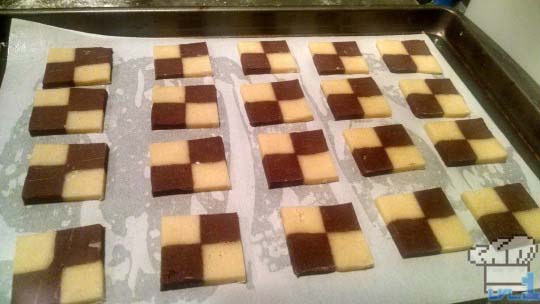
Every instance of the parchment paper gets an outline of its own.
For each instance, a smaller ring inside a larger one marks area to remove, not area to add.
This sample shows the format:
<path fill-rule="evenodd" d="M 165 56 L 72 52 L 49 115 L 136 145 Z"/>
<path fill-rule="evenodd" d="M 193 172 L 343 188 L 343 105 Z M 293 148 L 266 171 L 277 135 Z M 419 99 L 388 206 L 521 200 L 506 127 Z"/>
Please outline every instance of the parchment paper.
<path fill-rule="evenodd" d="M 459 196 L 463 191 L 515 182 L 522 182 L 538 202 L 540 183 L 425 34 L 384 38 L 424 39 L 443 68 L 444 76 L 451 78 L 471 109 L 471 118 L 483 117 L 494 134 L 509 151 L 508 161 L 503 164 L 445 168 L 423 128 L 425 121 L 413 117 L 398 87 L 399 79 L 427 77 L 423 74 L 398 75 L 388 71 L 375 47 L 375 41 L 382 37 L 296 37 L 286 38 L 301 72 L 297 74 L 255 76 L 245 77 L 242 72 L 236 47 L 237 41 L 260 39 L 212 38 L 191 39 L 183 38 L 157 39 L 100 36 L 72 31 L 14 19 L 11 26 L 8 61 L 0 96 L 0 297 L 2 303 L 10 300 L 15 235 L 21 233 L 38 232 L 99 223 L 106 227 L 106 290 L 108 303 L 170 303 L 174 302 L 265 303 L 359 303 L 430 303 L 452 302 L 483 297 L 483 269 L 470 264 L 464 252 L 409 259 L 402 259 L 374 205 L 375 198 L 382 195 L 407 192 L 441 186 L 476 243 L 487 243 L 486 239 Z M 40 89 L 48 47 L 84 47 L 89 46 L 113 47 L 114 65 L 103 134 L 52 136 L 31 138 L 27 130 L 35 89 Z M 159 292 L 160 246 L 160 219 L 162 215 L 215 213 L 234 212 L 239 213 L 248 284 L 234 284 Z M 279 213 L 280 206 L 337 204 L 352 201 L 375 260 L 375 268 L 367 270 L 296 278 L 291 268 Z M 32 147 L 36 143 L 82 143 L 106 142 L 111 147 L 106 196 L 103 202 L 66 203 L 24 207 L 20 196 Z M 392 118 L 335 122 L 320 89 L 320 78 L 358 77 L 358 75 L 318 77 L 307 46 L 308 41 L 341 41 L 356 40 L 368 63 L 371 75 L 380 86 L 393 111 Z M 232 186 L 231 191 L 151 198 L 148 144 L 155 142 L 205 137 L 220 134 L 224 139 Z M 268 190 L 255 136 L 260 132 L 288 132 L 323 128 L 341 180 L 333 184 Z M 340 133 L 349 127 L 368 127 L 392 123 L 403 124 L 426 159 L 426 170 L 365 178 L 360 175 Z M 216 83 L 221 123 L 220 129 L 150 131 L 151 88 L 155 84 L 203 84 Z M 315 118 L 312 122 L 253 128 L 249 126 L 239 91 L 241 83 L 283 80 L 299 78 Z M 154 81 L 152 49 L 155 44 L 177 44 L 198 41 L 207 41 L 215 74 L 214 78 Z M 538 260 L 531 267 L 537 271 L 540 267 Z"/>

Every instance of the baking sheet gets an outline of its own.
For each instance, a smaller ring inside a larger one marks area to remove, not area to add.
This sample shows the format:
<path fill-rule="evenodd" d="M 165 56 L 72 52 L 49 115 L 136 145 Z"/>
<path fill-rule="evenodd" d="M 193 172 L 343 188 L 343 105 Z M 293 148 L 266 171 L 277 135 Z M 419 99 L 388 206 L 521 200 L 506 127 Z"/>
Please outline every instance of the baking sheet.
<path fill-rule="evenodd" d="M 522 182 L 536 200 L 540 195 L 540 182 L 512 147 L 440 54 L 426 35 L 388 36 L 383 38 L 424 39 L 442 66 L 445 77 L 451 78 L 471 109 L 471 118 L 483 117 L 494 134 L 508 150 L 510 156 L 505 164 L 450 168 L 444 166 L 423 129 L 425 121 L 413 117 L 398 87 L 398 80 L 408 78 L 426 78 L 423 74 L 393 74 L 388 72 L 375 46 L 375 41 L 382 37 L 286 37 L 301 72 L 297 74 L 243 76 L 236 45 L 238 41 L 254 39 L 220 38 L 195 39 L 187 38 L 144 38 L 110 37 L 82 33 L 14 19 L 11 26 L 8 62 L 0 94 L 0 256 L 0 302 L 8 302 L 10 297 L 15 235 L 99 223 L 106 227 L 106 290 L 108 303 L 237 302 L 281 303 L 328 302 L 451 302 L 483 297 L 483 268 L 468 264 L 466 252 L 462 252 L 402 260 L 374 204 L 375 198 L 382 195 L 407 192 L 441 186 L 476 243 L 486 243 L 484 236 L 459 196 L 463 191 L 514 182 Z M 82 47 L 87 46 L 113 47 L 114 65 L 103 134 L 51 136 L 31 138 L 27 130 L 34 90 L 40 88 L 48 47 Z M 159 292 L 160 246 L 160 219 L 162 215 L 212 213 L 237 212 L 239 216 L 248 280 L 247 284 L 234 284 Z M 375 268 L 367 270 L 296 278 L 292 271 L 279 214 L 280 206 L 336 204 L 352 201 L 375 262 Z M 107 142 L 110 148 L 106 199 L 102 202 L 95 201 L 24 207 L 20 195 L 28 164 L 28 157 L 34 143 L 82 143 Z M 319 85 L 321 78 L 327 79 L 358 76 L 318 76 L 307 47 L 307 41 L 341 41 L 356 40 L 367 61 L 372 76 L 381 88 L 393 111 L 392 118 L 334 122 Z M 169 196 L 157 198 L 151 196 L 148 145 L 153 142 L 206 137 L 220 134 L 224 139 L 232 186 L 232 191 Z M 268 190 L 256 142 L 258 132 L 288 132 L 323 128 L 341 180 L 332 184 Z M 359 173 L 341 135 L 344 129 L 352 127 L 369 127 L 392 123 L 403 124 L 426 159 L 426 170 L 364 178 Z M 216 83 L 221 123 L 220 129 L 155 131 L 150 130 L 151 89 L 154 84 L 203 84 Z M 240 83 L 295 79 L 299 78 L 314 115 L 313 122 L 253 128 L 249 126 L 239 91 Z M 215 77 L 154 81 L 152 45 L 195 42 L 207 41 Z M 532 265 L 533 271 L 540 269 L 538 258 Z"/>

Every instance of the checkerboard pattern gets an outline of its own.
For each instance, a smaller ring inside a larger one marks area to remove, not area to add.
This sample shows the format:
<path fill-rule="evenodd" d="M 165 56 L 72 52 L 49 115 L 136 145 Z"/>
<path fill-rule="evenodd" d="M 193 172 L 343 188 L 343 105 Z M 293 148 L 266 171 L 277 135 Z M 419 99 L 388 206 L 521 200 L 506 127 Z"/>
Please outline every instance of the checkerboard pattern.
<path fill-rule="evenodd" d="M 399 124 L 369 128 L 346 129 L 343 133 L 348 147 L 360 171 L 363 176 L 372 176 L 398 172 L 425 169 L 425 160 L 403 126 Z"/>
<path fill-rule="evenodd" d="M 262 133 L 258 135 L 258 139 L 263 165 L 269 188 L 289 187 L 289 186 L 318 184 L 327 183 L 338 181 L 337 173 L 331 156 L 326 143 L 322 130 L 309 131 L 290 133 Z"/>
<path fill-rule="evenodd" d="M 465 250 L 472 246 L 472 241 L 466 229 L 456 214 L 441 188 L 431 189 L 402 194 L 379 197 L 376 201 L 376 205 L 402 257 L 406 258 L 432 255 L 441 253 Z"/>
<path fill-rule="evenodd" d="M 368 74 L 368 67 L 355 41 L 347 41 L 345 42 L 310 42 L 309 47 L 314 63 L 319 75 L 346 74 Z"/>
<path fill-rule="evenodd" d="M 247 115 L 251 126 L 257 126 L 299 122 L 304 122 L 313 120 L 313 116 L 305 98 L 302 89 L 298 80 L 292 80 L 288 81 L 283 81 L 267 83 L 253 84 L 246 84 L 241 86 L 241 94 L 244 101 Z"/>
<path fill-rule="evenodd" d="M 376 44 L 384 62 L 385 62 L 389 70 L 394 73 L 417 73 L 440 74 L 442 73 L 442 69 L 436 59 L 432 55 L 424 40 L 408 40 L 404 41 L 390 40 L 379 40 Z"/>
<path fill-rule="evenodd" d="M 367 77 L 365 78 L 354 78 L 334 80 L 325 80 L 321 81 L 321 86 L 333 115 L 336 120 L 391 117 L 391 109 L 379 88 L 372 78 Z"/>
<path fill-rule="evenodd" d="M 490 242 L 495 241 L 499 238 L 510 238 L 514 236 L 526 235 L 533 238 L 536 242 L 540 242 L 540 209 L 536 203 L 523 186 L 524 185 L 518 183 L 494 187 L 489 187 L 463 193 L 462 198 Z"/>
<path fill-rule="evenodd" d="M 33 150 L 26 178 L 23 186 L 22 197 L 25 205 L 49 203 L 67 201 L 104 200 L 109 148 L 105 143 L 99 144 L 36 144 Z"/>
<path fill-rule="evenodd" d="M 152 93 L 152 111 L 151 116 L 152 130 L 176 129 L 193 128 L 215 128 L 219 127 L 219 116 L 217 100 L 217 92 L 214 85 L 198 85 L 194 86 L 154 86 Z"/>
<path fill-rule="evenodd" d="M 400 81 L 399 86 L 409 105 L 411 110 L 416 117 L 421 118 L 428 118 L 443 117 L 458 118 L 468 116 L 470 112 L 463 98 L 456 89 L 449 79 L 411 79 Z"/>
<path fill-rule="evenodd" d="M 104 264 L 105 228 L 100 225 L 94 225 L 22 236 L 17 236 L 14 262 L 12 292 L 12 303 L 95 303 L 104 301 L 105 291 Z"/>
<path fill-rule="evenodd" d="M 472 119 L 438 122 L 431 122 L 424 125 L 427 133 L 446 166 L 450 167 L 472 165 L 477 164 L 502 163 L 506 161 L 507 153 L 505 149 L 489 130 L 482 119 Z"/>
<path fill-rule="evenodd" d="M 226 190 L 231 188 L 225 154 L 224 145 L 221 137 L 206 138 L 171 142 L 155 143 L 150 145 L 151 176 L 152 192 L 154 197 L 167 195 L 187 193 Z"/>
<path fill-rule="evenodd" d="M 373 261 L 372 256 L 359 224 L 352 203 L 338 205 L 314 207 L 286 207 L 281 209 L 281 216 L 286 236 L 290 258 L 294 273 L 298 276 L 326 273 L 337 271 L 343 272 L 364 269 L 373 267 Z"/>
<path fill-rule="evenodd" d="M 290 51 L 286 41 L 282 40 L 283 41 L 257 41 L 239 42 L 238 45 L 242 67 L 245 75 L 264 74 L 294 73 L 298 72 L 296 61 Z"/>
<path fill-rule="evenodd" d="M 51 48 L 49 51 L 43 81 L 43 89 L 63 87 L 83 86 L 109 84 L 111 82 L 112 62 L 112 48 L 107 48 L 96 47 L 92 48 Z"/>
<path fill-rule="evenodd" d="M 199 43 L 194 43 L 175 45 L 170 45 L 154 46 L 154 57 L 155 79 L 165 79 L 180 78 L 199 77 L 212 76 L 213 72 L 212 71 L 208 49 L 205 42 L 201 42 Z"/>
<path fill-rule="evenodd" d="M 108 95 L 106 90 L 102 89 L 68 88 L 59 89 L 37 90 L 35 95 L 33 108 L 29 124 L 29 131 L 32 136 L 64 134 L 69 133 L 95 133 L 103 131 L 103 123 Z"/>
<path fill-rule="evenodd" d="M 161 239 L 161 291 L 205 285 L 213 285 L 237 282 L 246 283 L 245 270 L 238 215 L 233 213 L 220 214 L 185 216 L 167 216 L 162 218 Z"/>

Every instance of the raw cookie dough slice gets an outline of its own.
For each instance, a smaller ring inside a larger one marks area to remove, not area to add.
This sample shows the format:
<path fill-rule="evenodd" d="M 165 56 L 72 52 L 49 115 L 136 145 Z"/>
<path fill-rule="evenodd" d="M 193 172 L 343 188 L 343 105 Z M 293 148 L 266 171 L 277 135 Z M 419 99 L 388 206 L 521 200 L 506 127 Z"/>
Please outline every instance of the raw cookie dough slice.
<path fill-rule="evenodd" d="M 409 79 L 400 81 L 399 86 L 409 105 L 411 110 L 416 117 L 421 118 L 448 117 L 463 117 L 468 116 L 470 112 L 463 98 L 456 89 L 449 79 Z"/>
<path fill-rule="evenodd" d="M 363 235 L 352 204 L 348 203 L 339 205 L 315 207 L 287 207 L 281 208 L 281 216 L 286 236 L 290 258 L 294 273 L 298 276 L 326 273 L 337 271 L 350 271 L 364 269 L 373 267 L 373 259 L 367 243 Z"/>
<path fill-rule="evenodd" d="M 435 188 L 416 192 L 379 197 L 376 201 L 376 205 L 402 257 L 406 258 L 430 255 L 449 252 L 466 250 L 472 246 L 472 241 L 466 229 L 456 214 L 441 188 Z"/>
<path fill-rule="evenodd" d="M 501 163 L 506 162 L 507 156 L 506 150 L 492 134 L 485 124 L 482 118 L 473 119 L 437 122 L 430 122 L 425 125 L 425 129 L 435 147 L 446 166 L 450 167 L 471 165 L 478 164 Z"/>
<path fill-rule="evenodd" d="M 336 120 L 341 120 L 367 118 L 379 118 L 391 116 L 391 109 L 382 93 L 374 80 L 369 76 L 364 78 L 354 78 L 334 80 L 325 80 L 321 81 L 321 86 L 333 115 Z"/>
<path fill-rule="evenodd" d="M 30 235 L 18 236 L 16 242 L 12 291 L 12 303 L 95 303 L 104 301 L 105 293 L 104 262 L 105 230 L 100 224 Z"/>
<path fill-rule="evenodd" d="M 178 129 L 191 128 L 214 128 L 219 127 L 219 115 L 217 101 L 217 93 L 214 85 L 196 85 L 194 86 L 154 86 L 153 90 L 152 99 L 153 104 L 151 116 L 152 130 Z"/>
<path fill-rule="evenodd" d="M 238 282 L 245 283 L 246 279 L 243 252 L 238 217 L 236 213 L 184 216 L 167 216 L 162 218 L 161 237 L 161 291 L 207 285 L 214 285 Z"/>
<path fill-rule="evenodd" d="M 376 44 L 384 62 L 385 62 L 389 70 L 394 73 L 417 73 L 440 74 L 442 73 L 442 69 L 436 59 L 432 55 L 424 40 L 407 40 L 403 41 L 393 40 L 379 40 Z"/>
<path fill-rule="evenodd" d="M 23 188 L 22 197 L 25 205 L 59 202 L 93 200 L 103 200 L 105 193 L 108 158 L 109 147 L 103 143 L 96 144 L 36 144 L 33 150 L 28 171 Z"/>
<path fill-rule="evenodd" d="M 112 48 L 107 48 L 96 47 L 92 48 L 50 48 L 48 56 L 43 81 L 43 89 L 51 88 L 96 85 L 108 84 L 111 82 L 112 60 Z"/>
<path fill-rule="evenodd" d="M 58 88 L 60 89 L 37 90 L 35 94 L 34 103 L 29 125 L 29 131 L 32 136 L 64 134 L 69 133 L 95 133 L 103 131 L 103 123 L 108 95 L 106 90 L 102 89 L 70 88 Z"/>
<path fill-rule="evenodd" d="M 540 209 L 521 183 L 514 183 L 501 186 L 484 188 L 477 190 L 464 192 L 461 196 L 463 200 L 477 221 L 486 236 L 490 242 L 495 241 L 499 238 L 509 238 L 521 235 L 526 235 L 532 238 L 537 242 L 540 241 Z"/>
<path fill-rule="evenodd" d="M 286 41 L 282 40 L 280 41 L 253 41 L 239 42 L 238 47 L 243 71 L 245 75 L 262 74 L 295 73 L 298 72 L 296 61 L 290 51 Z"/>
<path fill-rule="evenodd" d="M 155 143 L 150 145 L 151 179 L 153 197 L 167 195 L 210 191 L 227 190 L 231 188 L 225 154 L 224 145 L 221 137 L 206 138 L 171 142 Z"/>
<path fill-rule="evenodd" d="M 258 135 L 258 139 L 263 165 L 269 188 L 275 188 L 302 185 L 320 184 L 334 182 L 339 179 L 322 130 L 316 130 L 292 133 L 262 133 Z"/>
<path fill-rule="evenodd" d="M 314 63 L 319 75 L 346 74 L 368 74 L 368 67 L 355 41 L 347 41 L 345 42 L 310 42 L 309 47 Z"/>
<path fill-rule="evenodd" d="M 163 79 L 180 78 L 197 77 L 212 76 L 213 72 L 212 71 L 208 49 L 205 42 L 200 42 L 198 43 L 194 43 L 175 45 L 166 45 L 154 46 L 154 57 L 155 79 Z"/>
<path fill-rule="evenodd" d="M 297 80 L 283 81 L 267 83 L 253 84 L 246 84 L 242 85 L 240 91 L 245 104 L 246 112 L 251 126 L 273 125 L 274 124 L 300 122 L 304 122 L 313 120 L 313 116 L 305 98 L 298 79 Z"/>
<path fill-rule="evenodd" d="M 396 124 L 369 128 L 347 129 L 343 132 L 347 145 L 353 156 L 358 168 L 363 176 L 372 176 L 391 173 L 424 169 L 425 167 L 425 160 L 402 125 Z"/>

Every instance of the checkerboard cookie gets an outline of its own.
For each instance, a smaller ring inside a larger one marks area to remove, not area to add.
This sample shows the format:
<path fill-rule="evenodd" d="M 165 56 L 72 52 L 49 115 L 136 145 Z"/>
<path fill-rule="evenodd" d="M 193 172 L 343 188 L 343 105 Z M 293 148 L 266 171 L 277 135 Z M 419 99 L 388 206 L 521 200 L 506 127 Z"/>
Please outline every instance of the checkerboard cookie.
<path fill-rule="evenodd" d="M 211 191 L 226 190 L 231 189 L 223 142 L 221 137 L 211 137 L 207 138 L 169 142 L 155 143 L 150 146 L 151 175 L 152 193 L 154 197 L 159 196 L 186 193 Z"/>
<path fill-rule="evenodd" d="M 258 139 L 263 165 L 269 188 L 287 187 L 289 186 L 317 184 L 335 182 L 339 179 L 322 130 L 309 131 L 290 133 L 262 133 L 258 135 Z"/>
<path fill-rule="evenodd" d="M 290 258 L 294 273 L 298 276 L 326 273 L 337 271 L 343 272 L 364 269 L 373 267 L 373 259 L 367 243 L 361 230 L 352 203 L 338 205 L 314 207 L 285 207 L 281 209 L 281 216 L 286 236 Z"/>
<path fill-rule="evenodd" d="M 103 143 L 97 144 L 36 144 L 33 150 L 26 178 L 23 186 L 22 197 L 25 205 L 67 201 L 104 200 L 109 149 L 107 145 Z"/>
<path fill-rule="evenodd" d="M 424 169 L 425 167 L 425 160 L 403 126 L 399 124 L 368 128 L 345 129 L 343 133 L 346 142 L 360 171 L 363 176 L 372 176 L 390 173 Z"/>
<path fill-rule="evenodd" d="M 294 73 L 298 72 L 296 61 L 290 51 L 286 41 L 282 40 L 283 41 L 253 41 L 239 42 L 238 45 L 242 67 L 245 75 L 262 74 Z"/>
<path fill-rule="evenodd" d="M 37 90 L 35 94 L 34 103 L 29 125 L 29 131 L 32 136 L 64 134 L 69 133 L 95 133 L 103 131 L 103 123 L 108 95 L 106 90 L 102 89 L 70 88 L 62 88 L 58 89 Z"/>
<path fill-rule="evenodd" d="M 346 74 L 368 74 L 368 67 L 355 41 L 347 41 L 345 42 L 310 42 L 309 47 L 314 63 L 319 75 Z"/>
<path fill-rule="evenodd" d="M 153 51 L 154 57 L 155 79 L 165 79 L 180 78 L 199 77 L 212 76 L 213 72 L 212 71 L 208 49 L 205 42 L 201 42 L 197 43 L 193 43 L 176 45 L 165 45 L 155 46 Z"/>
<path fill-rule="evenodd" d="M 104 300 L 105 292 L 104 262 L 105 230 L 100 224 L 22 236 L 17 236 L 14 262 L 12 292 L 12 303 L 96 303 Z"/>
<path fill-rule="evenodd" d="M 298 80 L 292 80 L 288 81 L 283 81 L 267 83 L 251 84 L 243 84 L 240 91 L 245 104 L 246 112 L 251 126 L 271 125 L 275 124 L 299 122 L 304 122 L 313 120 L 313 116 L 305 98 L 302 89 Z"/>
<path fill-rule="evenodd" d="M 427 133 L 446 166 L 450 167 L 472 165 L 477 164 L 502 163 L 506 161 L 507 153 L 505 149 L 489 130 L 482 119 L 473 119 L 427 123 L 425 126 Z"/>
<path fill-rule="evenodd" d="M 525 189 L 522 184 L 517 183 L 500 186 L 483 188 L 477 190 L 464 192 L 461 197 L 477 221 L 482 230 L 490 242 L 502 238 L 509 238 L 520 235 L 526 235 L 533 238 L 536 242 L 540 241 L 540 209 L 533 199 Z"/>
<path fill-rule="evenodd" d="M 152 93 L 152 111 L 151 116 L 152 130 L 176 129 L 193 128 L 214 128 L 219 127 L 219 115 L 217 101 L 217 92 L 214 85 L 197 85 L 193 86 L 154 86 Z"/>
<path fill-rule="evenodd" d="M 447 117 L 456 118 L 468 116 L 470 112 L 463 98 L 456 89 L 449 79 L 409 79 L 400 81 L 399 86 L 409 105 L 411 110 L 416 117 L 421 118 Z"/>
<path fill-rule="evenodd" d="M 334 80 L 325 80 L 321 81 L 321 86 L 333 115 L 336 120 L 341 120 L 367 118 L 378 118 L 391 116 L 391 109 L 379 88 L 373 79 L 369 77 L 363 78 L 354 78 Z"/>
<path fill-rule="evenodd" d="M 431 189 L 402 194 L 379 197 L 376 201 L 376 205 L 402 257 L 407 258 L 464 250 L 472 247 L 472 241 L 466 229 L 456 214 L 441 188 Z"/>
<path fill-rule="evenodd" d="M 393 40 L 378 40 L 376 45 L 381 55 L 383 60 L 391 72 L 396 73 L 417 73 L 440 74 L 442 73 L 442 69 L 436 59 L 432 55 L 424 41 L 420 40 L 407 40 L 403 41 Z"/>
<path fill-rule="evenodd" d="M 49 51 L 43 81 L 43 89 L 62 87 L 97 85 L 108 84 L 111 82 L 112 61 L 112 48 L 107 48 L 96 47 L 92 48 L 51 48 Z"/>
<path fill-rule="evenodd" d="M 186 216 L 167 216 L 162 218 L 161 235 L 161 291 L 205 285 L 213 285 L 237 282 L 244 283 L 246 278 L 242 245 L 238 217 L 236 213 L 219 214 Z"/>

